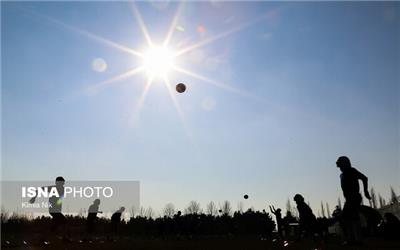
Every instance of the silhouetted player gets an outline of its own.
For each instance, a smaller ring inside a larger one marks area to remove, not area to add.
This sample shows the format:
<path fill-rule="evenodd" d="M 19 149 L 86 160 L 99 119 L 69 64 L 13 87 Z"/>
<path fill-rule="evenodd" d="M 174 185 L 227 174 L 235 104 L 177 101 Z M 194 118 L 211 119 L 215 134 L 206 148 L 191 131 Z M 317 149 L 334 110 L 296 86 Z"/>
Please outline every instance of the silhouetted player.
<path fill-rule="evenodd" d="M 65 181 L 63 177 L 60 176 L 56 178 L 55 183 L 57 185 L 55 185 L 44 187 L 41 188 L 47 188 L 49 194 L 52 191 L 50 190 L 56 188 L 58 196 L 54 195 L 49 197 L 49 212 L 52 218 L 52 225 L 51 230 L 55 233 L 60 225 L 64 226 L 63 231 L 65 237 L 65 229 L 66 219 L 64 215 L 62 213 L 62 200 L 64 196 L 64 187 Z M 31 199 L 29 203 L 34 203 L 36 199 L 37 195 L 37 191 L 36 196 Z"/>
<path fill-rule="evenodd" d="M 303 195 L 297 194 L 294 197 L 294 201 L 296 202 L 299 215 L 299 222 L 301 230 L 305 232 L 306 236 L 307 235 L 315 233 L 316 229 L 316 223 L 317 221 L 315 216 L 313 213 L 311 208 L 305 203 Z"/>
<path fill-rule="evenodd" d="M 280 208 L 276 209 L 275 210 L 274 206 L 269 206 L 271 213 L 273 213 L 275 215 L 277 223 L 277 229 L 279 237 L 282 239 L 283 237 L 282 228 L 283 230 L 283 221 L 281 213 L 281 209 Z"/>
<path fill-rule="evenodd" d="M 359 212 L 362 199 L 362 197 L 360 193 L 359 180 L 363 181 L 364 194 L 367 199 L 371 199 L 370 195 L 368 191 L 368 178 L 363 174 L 356 169 L 351 166 L 351 163 L 349 158 L 345 156 L 340 156 L 336 163 L 337 167 L 341 170 L 342 174 L 340 175 L 341 183 L 341 187 L 345 198 L 345 202 L 342 213 L 343 229 L 346 239 L 345 244 L 349 244 L 360 243 L 362 238 L 361 231 L 361 225 L 359 216 Z"/>
<path fill-rule="evenodd" d="M 122 207 L 114 213 L 111 217 L 111 228 L 113 233 L 116 233 L 118 231 L 118 227 L 121 221 L 121 217 L 123 212 L 125 211 L 125 207 Z"/>
<path fill-rule="evenodd" d="M 89 233 L 93 233 L 95 230 L 95 225 L 97 217 L 97 213 L 101 213 L 103 212 L 99 211 L 100 199 L 96 199 L 93 203 L 89 208 L 87 220 L 87 232 Z"/>

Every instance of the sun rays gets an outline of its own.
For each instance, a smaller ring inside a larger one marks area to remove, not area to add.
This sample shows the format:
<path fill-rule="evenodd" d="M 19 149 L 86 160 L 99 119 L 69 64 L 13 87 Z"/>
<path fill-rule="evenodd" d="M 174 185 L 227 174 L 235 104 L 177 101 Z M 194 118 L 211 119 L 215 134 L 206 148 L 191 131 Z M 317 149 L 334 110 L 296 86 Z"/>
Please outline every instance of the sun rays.
<path fill-rule="evenodd" d="M 169 44 L 174 34 L 179 19 L 184 7 L 184 3 L 182 1 L 178 6 L 169 27 L 165 38 L 161 45 L 154 45 L 144 21 L 137 7 L 134 3 L 130 4 L 141 31 L 147 43 L 149 49 L 147 53 L 144 53 L 144 69 L 148 74 L 148 81 L 145 86 L 136 108 L 137 113 L 139 113 L 144 103 L 147 94 L 155 77 L 160 76 L 167 89 L 181 121 L 188 134 L 190 134 L 188 130 L 184 114 L 174 93 L 172 85 L 167 74 L 171 71 L 177 72 L 202 81 L 228 91 L 243 95 L 248 95 L 245 93 L 227 84 L 214 80 L 195 72 L 193 72 L 181 66 L 176 65 L 175 60 L 187 53 L 200 48 L 239 31 L 259 21 L 264 17 L 258 18 L 240 25 L 199 42 L 181 49 L 176 52 L 173 52 L 168 49 Z"/>
<path fill-rule="evenodd" d="M 94 92 L 121 81 L 135 76 L 141 73 L 147 74 L 147 79 L 142 92 L 134 109 L 136 116 L 138 116 L 145 102 L 146 97 L 152 86 L 155 78 L 160 79 L 166 87 L 173 104 L 184 127 L 188 131 L 185 116 L 179 103 L 174 88 L 169 79 L 169 73 L 175 73 L 182 74 L 205 83 L 215 86 L 224 90 L 245 96 L 250 96 L 239 89 L 232 86 L 209 78 L 196 72 L 191 71 L 176 63 L 178 58 L 184 61 L 183 55 L 211 44 L 218 40 L 244 29 L 263 19 L 264 17 L 258 18 L 241 24 L 215 35 L 175 51 L 173 51 L 168 48 L 177 28 L 179 19 L 184 9 L 184 2 L 179 3 L 174 14 L 170 25 L 166 32 L 165 38 L 161 44 L 154 44 L 147 27 L 144 19 L 135 3 L 129 2 L 129 7 L 133 14 L 136 21 L 145 40 L 147 48 L 145 51 L 138 51 L 129 47 L 79 28 L 64 23 L 56 19 L 39 14 L 31 10 L 25 10 L 31 13 L 61 27 L 70 31 L 84 36 L 102 44 L 126 53 L 141 60 L 141 64 L 122 73 L 101 82 L 89 86 L 86 90 L 90 92 Z"/>

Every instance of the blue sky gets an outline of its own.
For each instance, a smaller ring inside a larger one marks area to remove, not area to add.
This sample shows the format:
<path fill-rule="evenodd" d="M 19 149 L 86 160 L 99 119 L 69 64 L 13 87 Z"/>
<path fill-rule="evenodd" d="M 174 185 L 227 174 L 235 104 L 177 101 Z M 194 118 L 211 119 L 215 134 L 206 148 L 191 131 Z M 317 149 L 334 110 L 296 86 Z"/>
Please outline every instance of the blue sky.
<path fill-rule="evenodd" d="M 2 178 L 8 180 L 50 180 L 61 174 L 68 180 L 139 180 L 141 184 L 141 203 L 159 210 L 170 201 L 180 208 L 186 206 L 190 200 L 199 200 L 203 206 L 209 201 L 221 202 L 229 199 L 235 207 L 240 200 L 247 207 L 264 208 L 270 204 L 281 206 L 296 193 L 302 193 L 316 210 L 322 200 L 330 203 L 332 209 L 340 193 L 339 172 L 334 163 L 339 155 L 348 155 L 356 168 L 366 174 L 376 191 L 387 197 L 390 184 L 399 192 L 400 140 L 399 122 L 400 42 L 400 4 L 396 2 L 378 3 L 367 2 L 291 3 L 265 2 L 243 3 L 185 3 L 170 43 L 170 49 L 176 50 L 207 40 L 227 31 L 236 31 L 176 58 L 179 66 L 241 91 L 236 93 L 183 73 L 171 72 L 168 76 L 172 87 L 180 81 L 187 85 L 186 93 L 173 95 L 184 115 L 183 122 L 162 79 L 154 80 L 139 113 L 136 107 L 147 80 L 147 75 L 142 73 L 91 91 L 87 90 L 101 82 L 141 65 L 141 60 L 130 54 L 107 45 L 76 30 L 83 30 L 138 51 L 144 51 L 147 45 L 131 7 L 128 3 L 97 2 L 41 3 L 9 3 L 1 2 L 2 88 Z M 179 3 L 136 3 L 154 44 L 162 44 Z M 105 70 L 94 69 L 92 63 L 97 58 L 103 59 L 107 66 Z M 242 200 L 243 194 L 249 194 L 250 200 Z"/>

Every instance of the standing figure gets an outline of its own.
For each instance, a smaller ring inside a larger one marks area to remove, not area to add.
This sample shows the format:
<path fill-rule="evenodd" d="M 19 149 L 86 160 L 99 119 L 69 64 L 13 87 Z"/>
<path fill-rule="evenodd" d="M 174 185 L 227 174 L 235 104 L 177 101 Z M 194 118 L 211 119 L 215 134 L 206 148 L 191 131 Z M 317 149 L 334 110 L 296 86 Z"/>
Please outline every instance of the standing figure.
<path fill-rule="evenodd" d="M 337 167 L 341 170 L 340 181 L 341 179 L 341 186 L 345 200 L 341 217 L 343 228 L 342 227 L 346 240 L 344 243 L 345 245 L 360 244 L 362 239 L 361 230 L 361 224 L 359 215 L 362 198 L 360 191 L 359 180 L 363 181 L 364 194 L 367 199 L 371 199 L 370 195 L 368 191 L 368 178 L 363 174 L 356 169 L 351 166 L 351 163 L 349 158 L 345 156 L 340 156 L 336 162 Z"/>
<path fill-rule="evenodd" d="M 281 239 L 283 239 L 283 232 L 282 234 L 283 226 L 283 221 L 281 213 L 281 209 L 280 208 L 276 209 L 275 210 L 274 206 L 269 206 L 271 213 L 273 213 L 275 215 L 277 224 L 277 228 L 278 234 Z"/>

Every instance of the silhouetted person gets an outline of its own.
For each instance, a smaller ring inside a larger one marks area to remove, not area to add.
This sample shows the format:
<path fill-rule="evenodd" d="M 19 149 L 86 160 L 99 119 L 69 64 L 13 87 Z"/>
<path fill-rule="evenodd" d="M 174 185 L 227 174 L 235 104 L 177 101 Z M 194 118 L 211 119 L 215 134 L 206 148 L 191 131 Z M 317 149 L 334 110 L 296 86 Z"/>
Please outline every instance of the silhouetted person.
<path fill-rule="evenodd" d="M 313 213 L 311 208 L 305 203 L 303 195 L 297 194 L 294 197 L 294 201 L 296 202 L 299 215 L 299 219 L 300 229 L 307 235 L 313 235 L 314 232 L 315 234 L 316 228 L 316 223 L 317 221 L 315 216 Z"/>
<path fill-rule="evenodd" d="M 275 210 L 274 206 L 269 206 L 271 213 L 273 213 L 275 215 L 277 223 L 277 228 L 278 234 L 281 239 L 283 239 L 283 232 L 282 234 L 283 226 L 283 221 L 281 213 L 281 209 L 280 208 L 276 209 Z"/>
<path fill-rule="evenodd" d="M 351 166 L 351 163 L 349 158 L 345 156 L 338 157 L 336 164 L 337 166 L 342 172 L 340 176 L 341 182 L 341 186 L 345 200 L 344 206 L 343 207 L 342 216 L 341 216 L 344 234 L 346 239 L 345 244 L 354 244 L 361 243 L 362 238 L 361 231 L 361 224 L 359 214 L 362 197 L 360 193 L 359 180 L 361 180 L 363 184 L 365 197 L 370 200 L 371 198 L 368 191 L 368 178 L 363 174 L 356 169 Z"/>
<path fill-rule="evenodd" d="M 112 214 L 111 219 L 111 228 L 113 233 L 117 233 L 118 231 L 119 224 L 121 223 L 121 218 L 122 214 L 125 210 L 125 207 L 122 207 L 114 213 Z"/>
<path fill-rule="evenodd" d="M 342 212 L 341 208 L 338 206 L 337 205 L 332 213 L 332 217 L 335 218 L 340 216 Z"/>
<path fill-rule="evenodd" d="M 100 199 L 96 199 L 90 207 L 89 206 L 87 221 L 87 232 L 89 233 L 93 233 L 95 230 L 95 225 L 97 217 L 97 213 L 101 213 L 103 212 L 99 211 Z"/>
<path fill-rule="evenodd" d="M 174 227 L 174 231 L 176 235 L 178 238 L 181 237 L 183 232 L 182 231 L 182 215 L 181 211 L 179 211 L 174 215 L 173 219 L 174 217 L 174 223 L 175 221 Z"/>
<path fill-rule="evenodd" d="M 65 181 L 63 177 L 59 176 L 60 177 L 57 177 L 55 181 L 55 185 L 42 187 L 43 188 L 47 188 L 48 193 L 52 193 L 51 189 L 56 189 L 58 196 L 54 195 L 50 196 L 48 202 L 49 200 L 49 214 L 51 215 L 52 219 L 52 223 L 51 230 L 52 232 L 56 232 L 60 225 L 63 226 L 63 237 L 65 237 L 66 225 L 66 219 L 64 215 L 62 213 L 62 203 L 64 195 L 64 187 Z M 36 199 L 37 195 L 37 191 L 35 196 L 36 197 L 34 197 L 30 199 L 30 203 L 34 203 Z"/>

